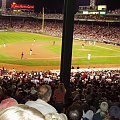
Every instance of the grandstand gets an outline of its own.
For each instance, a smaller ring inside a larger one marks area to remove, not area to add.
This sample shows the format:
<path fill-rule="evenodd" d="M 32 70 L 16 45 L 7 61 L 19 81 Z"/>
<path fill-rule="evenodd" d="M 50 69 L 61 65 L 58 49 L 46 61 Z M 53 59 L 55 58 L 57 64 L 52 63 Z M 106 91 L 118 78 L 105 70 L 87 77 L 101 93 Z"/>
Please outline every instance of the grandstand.
<path fill-rule="evenodd" d="M 120 31 L 120 27 L 119 16 L 116 20 L 116 16 L 114 19 L 114 15 L 112 21 L 111 18 L 112 17 L 111 15 L 109 19 L 109 16 L 94 16 L 90 15 L 90 16 L 83 15 L 81 16 L 75 16 L 74 31 L 74 39 L 85 40 L 95 40 L 101 42 L 109 43 L 113 44 L 120 45 L 120 35 L 119 37 Z M 36 33 L 41 33 L 41 18 L 31 17 L 23 17 L 5 16 L 1 16 L 1 29 L 5 29 L 15 31 L 23 31 L 25 32 L 30 31 Z M 55 16 L 50 14 L 51 15 L 46 14 L 48 15 L 45 14 L 45 19 L 44 34 L 53 35 L 51 36 L 61 37 L 62 35 L 62 19 L 60 21 L 60 18 L 62 18 L 61 15 L 60 16 L 56 14 Z M 32 28 L 31 30 L 29 29 Z M 50 30 L 51 29 L 53 30 Z M 86 34 L 87 33 L 89 34 Z M 94 34 L 95 33 L 97 34 Z"/>

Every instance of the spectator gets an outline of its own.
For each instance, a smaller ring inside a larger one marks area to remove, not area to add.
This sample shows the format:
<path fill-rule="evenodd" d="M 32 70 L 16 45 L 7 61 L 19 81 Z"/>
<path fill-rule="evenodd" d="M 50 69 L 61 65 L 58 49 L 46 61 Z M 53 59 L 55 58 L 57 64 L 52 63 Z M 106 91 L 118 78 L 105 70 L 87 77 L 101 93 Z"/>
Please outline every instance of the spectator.
<path fill-rule="evenodd" d="M 66 114 L 68 118 L 68 120 L 82 120 L 82 113 L 83 115 L 82 110 L 83 112 L 82 107 L 80 104 L 74 104 L 70 106 L 69 106 L 66 111 Z"/>
<path fill-rule="evenodd" d="M 116 119 L 120 119 L 120 107 L 116 106 L 111 106 L 109 110 L 109 113 L 112 118 Z"/>
<path fill-rule="evenodd" d="M 4 94 L 2 87 L 0 85 L 0 103 L 2 101 Z"/>
<path fill-rule="evenodd" d="M 98 111 L 94 114 L 93 119 L 94 120 L 104 120 L 108 115 L 108 103 L 106 102 L 102 102 L 100 105 L 100 109 L 98 109 Z"/>
<path fill-rule="evenodd" d="M 23 104 L 18 104 L 20 105 L 12 106 L 10 107 L 5 109 L 0 112 L 0 120 L 45 120 L 45 118 L 43 114 L 34 108 L 28 106 Z"/>
<path fill-rule="evenodd" d="M 2 100 L 0 104 L 0 111 L 8 107 L 18 104 L 18 103 L 14 98 L 10 97 L 11 91 L 10 90 L 6 90 L 5 93 L 2 89 L 1 94 L 2 92 L 1 96 L 2 94 Z"/>
<path fill-rule="evenodd" d="M 12 98 L 5 98 L 7 99 L 2 100 L 0 104 L 0 111 L 11 106 L 16 105 L 18 104 L 16 100 Z"/>
<path fill-rule="evenodd" d="M 66 88 L 65 90 L 64 84 L 60 83 L 56 89 L 54 91 L 53 97 L 54 105 L 55 109 L 56 108 L 59 113 L 63 112 L 64 103 L 64 99 L 66 91 Z"/>
<path fill-rule="evenodd" d="M 47 120 L 68 120 L 66 115 L 64 113 L 58 114 L 60 113 L 50 113 L 46 115 L 45 118 Z"/>
<path fill-rule="evenodd" d="M 35 101 L 29 101 L 25 103 L 27 105 L 31 107 L 35 108 L 40 111 L 43 115 L 45 115 L 49 113 L 56 113 L 57 112 L 55 108 L 46 102 L 48 102 L 50 100 L 52 93 L 51 87 L 48 85 L 43 85 L 39 87 L 38 90 L 38 99 Z"/>
<path fill-rule="evenodd" d="M 94 114 L 92 110 L 90 110 L 89 105 L 87 103 L 83 103 L 82 105 L 83 111 L 83 117 L 82 115 L 83 120 L 92 120 Z"/>

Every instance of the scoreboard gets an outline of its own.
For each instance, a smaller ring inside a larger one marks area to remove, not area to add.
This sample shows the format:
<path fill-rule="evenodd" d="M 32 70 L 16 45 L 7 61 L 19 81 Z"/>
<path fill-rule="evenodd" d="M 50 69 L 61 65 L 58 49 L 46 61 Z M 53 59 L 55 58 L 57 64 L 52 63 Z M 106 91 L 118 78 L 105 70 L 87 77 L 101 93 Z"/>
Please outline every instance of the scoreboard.
<path fill-rule="evenodd" d="M 78 14 L 91 15 L 89 14 L 95 15 L 96 14 L 105 15 L 107 11 L 107 6 L 105 5 L 97 5 L 99 6 L 94 6 L 96 7 L 92 8 L 89 6 L 79 6 L 79 9 Z"/>
<path fill-rule="evenodd" d="M 80 14 L 91 15 L 89 14 L 95 15 L 96 14 L 105 15 L 106 13 L 106 11 L 102 10 L 101 11 L 95 10 L 90 11 L 92 10 L 83 10 L 79 11 Z"/>

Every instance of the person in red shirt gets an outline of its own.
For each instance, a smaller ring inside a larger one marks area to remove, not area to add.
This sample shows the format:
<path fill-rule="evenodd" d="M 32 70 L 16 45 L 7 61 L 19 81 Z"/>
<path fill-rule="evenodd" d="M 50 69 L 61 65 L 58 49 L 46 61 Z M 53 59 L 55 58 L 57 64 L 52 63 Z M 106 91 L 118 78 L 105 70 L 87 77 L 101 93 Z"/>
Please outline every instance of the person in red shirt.
<path fill-rule="evenodd" d="M 53 98 L 54 102 L 54 106 L 57 110 L 59 113 L 63 112 L 64 103 L 64 99 L 66 91 L 66 90 L 63 83 L 60 83 L 56 89 L 54 91 Z"/>

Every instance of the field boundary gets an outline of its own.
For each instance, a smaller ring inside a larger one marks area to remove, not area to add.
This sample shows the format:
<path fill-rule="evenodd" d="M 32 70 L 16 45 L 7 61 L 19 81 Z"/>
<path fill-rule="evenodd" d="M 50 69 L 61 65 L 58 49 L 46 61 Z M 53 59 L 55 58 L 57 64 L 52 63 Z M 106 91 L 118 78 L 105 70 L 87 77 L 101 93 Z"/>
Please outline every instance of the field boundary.
<path fill-rule="evenodd" d="M 14 68 L 16 69 L 14 70 L 21 71 L 23 70 L 24 71 L 34 71 L 49 70 L 60 70 L 60 66 L 34 66 L 20 65 L 12 64 L 0 63 L 0 68 L 4 68 L 3 67 L 7 69 L 12 70 Z M 90 64 L 88 65 L 73 65 L 75 69 L 78 67 L 82 69 L 83 68 L 109 68 L 107 69 L 112 68 L 120 68 L 120 64 Z"/>

